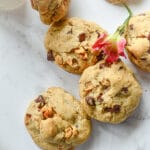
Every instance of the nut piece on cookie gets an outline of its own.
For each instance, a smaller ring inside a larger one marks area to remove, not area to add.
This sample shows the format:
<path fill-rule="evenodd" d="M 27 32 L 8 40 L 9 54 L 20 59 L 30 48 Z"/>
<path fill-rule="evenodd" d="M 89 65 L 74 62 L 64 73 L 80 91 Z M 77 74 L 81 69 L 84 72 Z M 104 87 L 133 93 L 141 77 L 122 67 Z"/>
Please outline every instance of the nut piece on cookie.
<path fill-rule="evenodd" d="M 95 65 L 90 67 L 85 70 L 81 76 L 79 84 L 80 88 L 80 95 L 83 106 L 85 110 L 90 117 L 100 121 L 103 122 L 111 123 L 115 124 L 120 123 L 127 119 L 128 116 L 136 109 L 139 104 L 142 92 L 141 87 L 128 67 L 120 60 L 120 61 L 115 62 L 109 66 L 105 61 L 101 61 Z"/>
<path fill-rule="evenodd" d="M 129 57 L 131 61 L 141 69 L 144 71 L 150 72 L 150 11 L 148 12 L 142 13 L 132 17 L 129 22 L 126 32 L 126 38 L 127 42 L 126 49 Z"/>
<path fill-rule="evenodd" d="M 46 24 L 50 24 L 54 22 L 56 22 L 65 17 L 66 13 L 67 14 L 70 2 L 70 0 L 31 0 L 31 2 L 32 8 L 38 11 L 42 22 Z"/>
<path fill-rule="evenodd" d="M 31 102 L 26 112 L 25 119 L 25 125 L 34 142 L 40 147 L 45 150 L 73 150 L 72 147 L 76 146 L 86 141 L 90 134 L 91 130 L 91 122 L 89 118 L 85 112 L 80 102 L 75 99 L 72 95 L 60 88 L 52 87 L 54 88 L 49 88 L 48 90 Z"/>
<path fill-rule="evenodd" d="M 65 70 L 72 73 L 80 74 L 84 71 L 83 70 L 92 65 L 93 65 L 103 58 L 98 52 L 93 52 L 92 47 L 92 46 L 100 35 L 100 34 L 105 33 L 106 33 L 102 28 L 94 23 L 77 18 L 68 18 L 70 19 L 65 19 L 53 24 L 52 25 L 48 31 L 45 37 L 45 46 L 47 50 L 47 57 L 48 61 L 53 61 Z"/>

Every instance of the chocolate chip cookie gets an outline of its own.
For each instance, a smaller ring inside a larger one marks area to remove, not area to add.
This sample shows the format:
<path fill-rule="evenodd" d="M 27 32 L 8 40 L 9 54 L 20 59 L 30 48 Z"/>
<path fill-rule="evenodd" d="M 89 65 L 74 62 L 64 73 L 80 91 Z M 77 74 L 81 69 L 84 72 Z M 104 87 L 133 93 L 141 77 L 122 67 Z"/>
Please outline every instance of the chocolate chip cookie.
<path fill-rule="evenodd" d="M 63 18 L 67 14 L 70 2 L 70 0 L 31 0 L 31 4 L 33 9 L 38 10 L 38 11 L 40 15 L 41 21 L 46 24 L 51 24 L 52 22 L 56 22 Z"/>
<path fill-rule="evenodd" d="M 84 108 L 89 116 L 100 121 L 110 123 L 116 124 L 121 122 L 125 120 L 137 107 L 139 104 L 142 92 L 141 88 L 139 84 L 136 80 L 133 74 L 124 63 L 120 60 L 117 61 L 112 64 L 109 64 L 104 61 L 101 61 L 95 65 L 88 68 L 84 71 L 80 79 L 80 92 L 81 100 L 83 104 Z"/>
<path fill-rule="evenodd" d="M 67 150 L 72 147 L 80 144 L 87 140 L 88 136 L 90 135 L 91 129 L 91 124 L 90 120 L 85 112 L 82 107 L 81 103 L 75 99 L 72 95 L 60 88 L 52 87 L 54 88 L 49 88 L 47 91 L 40 95 L 32 101 L 28 108 L 26 112 L 25 119 L 25 125 L 28 131 L 32 137 L 35 143 L 43 149 L 46 150 Z"/>
<path fill-rule="evenodd" d="M 92 46 L 100 35 L 103 33 L 107 33 L 99 26 L 94 23 L 77 18 L 68 18 L 70 19 L 65 19 L 53 24 L 48 31 L 45 38 L 45 46 L 47 50 L 47 58 L 49 61 L 53 61 L 65 70 L 69 72 L 79 74 L 83 72 L 83 70 L 89 66 L 93 65 L 101 59 L 102 59 L 100 54 L 96 52 L 94 52 L 93 53 Z"/>
<path fill-rule="evenodd" d="M 132 17 L 129 22 L 127 29 L 126 35 L 127 45 L 126 47 L 128 55 L 131 61 L 135 64 L 140 68 L 145 71 L 150 72 L 150 11 L 148 12 L 143 13 Z"/>

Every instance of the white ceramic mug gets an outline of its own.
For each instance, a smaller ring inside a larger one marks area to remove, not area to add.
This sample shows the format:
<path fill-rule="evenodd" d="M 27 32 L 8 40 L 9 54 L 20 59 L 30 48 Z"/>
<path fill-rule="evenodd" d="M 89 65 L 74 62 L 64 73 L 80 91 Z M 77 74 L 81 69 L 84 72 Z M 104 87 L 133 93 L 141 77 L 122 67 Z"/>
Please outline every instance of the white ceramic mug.
<path fill-rule="evenodd" d="M 0 0 L 0 10 L 12 10 L 21 6 L 25 3 L 25 0 Z"/>

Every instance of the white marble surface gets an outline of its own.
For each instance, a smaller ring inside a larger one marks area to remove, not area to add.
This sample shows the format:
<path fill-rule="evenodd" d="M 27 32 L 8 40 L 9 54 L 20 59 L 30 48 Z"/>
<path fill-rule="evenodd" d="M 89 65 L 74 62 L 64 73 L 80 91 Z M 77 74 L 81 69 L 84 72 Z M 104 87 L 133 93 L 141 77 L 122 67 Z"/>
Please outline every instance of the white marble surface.
<path fill-rule="evenodd" d="M 69 74 L 50 62 L 46 62 L 46 55 L 43 43 L 43 38 L 48 26 L 43 25 L 40 21 L 37 13 L 30 8 L 28 0 L 25 6 L 17 10 L 9 12 L 4 12 L 0 11 L 0 150 L 38 150 L 39 148 L 33 143 L 24 126 L 23 120 L 25 111 L 28 104 L 32 98 L 51 86 L 58 86 L 63 87 L 74 95 L 78 97 L 78 82 L 79 76 Z M 77 148 L 77 150 L 150 150 L 150 78 L 150 74 L 138 70 L 137 68 L 127 61 L 127 63 L 134 71 L 139 81 L 143 87 L 143 95 L 141 103 L 139 107 L 133 115 L 125 122 L 119 125 L 114 125 L 106 124 L 95 121 L 93 121 L 93 131 L 89 140 L 84 144 Z M 127 14 L 124 8 L 111 5 L 102 0 L 72 0 L 69 16 L 76 16 L 97 22 L 99 24 L 111 33 L 112 33 L 117 26 L 123 21 Z M 144 0 L 140 3 L 130 5 L 134 12 L 135 13 L 142 12 L 145 10 L 150 10 L 150 0 Z"/>

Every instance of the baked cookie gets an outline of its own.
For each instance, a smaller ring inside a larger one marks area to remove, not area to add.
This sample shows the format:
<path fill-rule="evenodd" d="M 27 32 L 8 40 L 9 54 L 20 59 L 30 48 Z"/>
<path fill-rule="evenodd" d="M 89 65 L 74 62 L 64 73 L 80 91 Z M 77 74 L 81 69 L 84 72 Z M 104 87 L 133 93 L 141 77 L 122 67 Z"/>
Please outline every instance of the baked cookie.
<path fill-rule="evenodd" d="M 67 13 L 69 8 L 70 0 L 31 0 L 31 4 L 33 9 L 38 10 L 40 15 L 41 21 L 46 24 L 51 24 L 52 22 L 56 22 L 63 18 Z"/>
<path fill-rule="evenodd" d="M 127 29 L 126 36 L 127 44 L 126 49 L 129 57 L 131 61 L 135 64 L 140 68 L 145 71 L 150 72 L 150 11 L 132 17 L 129 22 Z"/>
<path fill-rule="evenodd" d="M 115 4 L 119 4 L 127 2 L 127 0 L 106 0 L 109 2 Z"/>
<path fill-rule="evenodd" d="M 118 60 L 118 61 L 112 64 L 108 64 L 104 61 L 101 61 L 95 65 L 88 68 L 84 71 L 80 79 L 80 94 L 81 98 L 84 108 L 89 116 L 103 122 L 106 122 L 115 124 L 120 123 L 126 119 L 135 109 L 139 104 L 142 91 L 140 86 L 138 82 L 136 80 L 133 74 L 125 65 L 121 60 Z"/>
<path fill-rule="evenodd" d="M 92 46 L 100 35 L 102 33 L 106 33 L 103 29 L 94 23 L 77 18 L 68 18 L 70 19 L 65 19 L 53 24 L 48 31 L 45 38 L 45 46 L 47 50 L 47 59 L 49 60 L 56 61 L 54 62 L 64 69 L 69 72 L 78 74 L 82 73 L 85 68 L 94 64 L 100 59 L 101 59 L 98 53 L 94 52 L 93 53 Z"/>
<path fill-rule="evenodd" d="M 39 96 L 34 100 L 31 103 L 28 108 L 26 112 L 25 119 L 25 125 L 28 131 L 32 137 L 35 143 L 43 149 L 46 150 L 67 150 L 72 147 L 80 144 L 86 141 L 90 134 L 91 130 L 91 124 L 90 120 L 85 112 L 82 107 L 82 106 L 79 101 L 78 101 L 71 95 L 62 89 L 53 87 L 54 88 L 49 88 L 48 91 Z"/>

